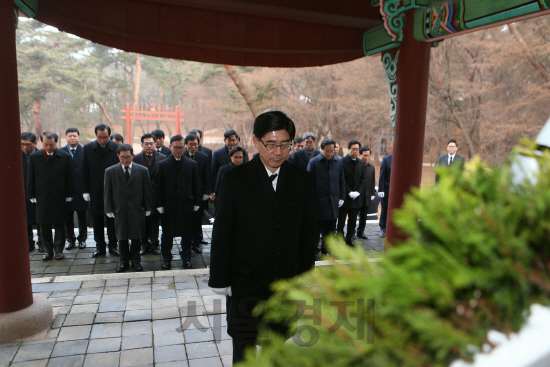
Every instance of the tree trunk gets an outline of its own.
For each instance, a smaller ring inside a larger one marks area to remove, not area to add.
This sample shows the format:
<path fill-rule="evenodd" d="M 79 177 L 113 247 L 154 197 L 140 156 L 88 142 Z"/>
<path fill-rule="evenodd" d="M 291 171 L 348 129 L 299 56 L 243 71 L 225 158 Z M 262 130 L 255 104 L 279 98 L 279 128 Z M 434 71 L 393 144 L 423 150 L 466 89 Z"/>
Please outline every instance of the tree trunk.
<path fill-rule="evenodd" d="M 108 123 L 112 130 L 113 127 L 112 120 L 112 118 L 111 117 L 105 109 L 103 105 L 99 102 L 96 102 L 96 103 L 100 108 L 103 114 L 107 119 Z"/>
<path fill-rule="evenodd" d="M 35 102 L 34 100 L 33 110 L 33 114 L 35 125 L 35 132 L 37 139 L 39 139 L 42 133 L 42 123 L 40 117 L 41 100 L 37 100 Z"/>
<path fill-rule="evenodd" d="M 521 35 L 516 26 L 515 23 L 507 24 L 511 34 L 514 36 L 518 43 L 524 55 L 528 61 L 536 70 L 539 73 L 546 83 L 550 83 L 550 77 L 546 69 L 538 62 Z"/>
<path fill-rule="evenodd" d="M 239 92 L 243 97 L 251 112 L 253 116 L 254 120 L 258 114 L 257 108 L 254 101 L 251 99 L 247 89 L 243 82 L 235 70 L 234 71 L 230 65 L 224 65 L 228 74 L 233 81 Z"/>
<path fill-rule="evenodd" d="M 141 70 L 140 54 L 135 52 L 136 61 L 136 70 L 137 70 L 136 74 L 136 78 L 134 94 L 134 99 L 133 103 L 137 105 L 139 102 L 140 84 Z"/>

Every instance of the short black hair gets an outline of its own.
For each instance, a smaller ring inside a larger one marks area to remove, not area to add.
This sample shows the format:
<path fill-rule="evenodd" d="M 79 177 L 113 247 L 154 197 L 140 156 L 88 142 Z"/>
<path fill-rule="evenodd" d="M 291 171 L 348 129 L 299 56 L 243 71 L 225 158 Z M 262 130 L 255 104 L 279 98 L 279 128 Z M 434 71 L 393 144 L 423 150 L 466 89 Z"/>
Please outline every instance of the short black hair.
<path fill-rule="evenodd" d="M 332 145 L 330 144 L 334 145 L 335 148 L 336 146 L 336 141 L 332 139 L 326 139 L 324 140 L 323 140 L 320 147 L 322 148 L 320 149 L 325 149 L 323 148 L 327 145 Z"/>
<path fill-rule="evenodd" d="M 184 141 L 184 140 L 183 136 L 178 134 L 179 135 L 172 136 L 170 140 L 170 145 L 172 145 L 174 141 Z"/>
<path fill-rule="evenodd" d="M 110 140 L 115 141 L 115 140 L 118 141 L 122 141 L 120 142 L 124 143 L 124 139 L 122 135 L 117 133 L 115 134 L 114 134 L 110 136 Z"/>
<path fill-rule="evenodd" d="M 202 130 L 198 129 L 199 128 L 195 128 L 191 130 L 190 129 L 189 134 L 192 134 L 197 135 L 197 132 L 200 136 L 199 137 L 199 142 L 201 141 L 203 137 L 203 133 Z"/>
<path fill-rule="evenodd" d="M 157 139 L 153 134 L 147 133 L 143 135 L 142 135 L 141 139 L 141 143 L 143 143 L 145 139 L 147 139 L 152 138 L 155 142 Z"/>
<path fill-rule="evenodd" d="M 352 146 L 356 144 L 358 144 L 360 149 L 361 147 L 362 146 L 360 142 L 356 140 L 352 140 L 348 142 L 348 149 L 351 149 Z"/>
<path fill-rule="evenodd" d="M 29 140 L 33 143 L 37 142 L 36 141 L 36 136 L 34 133 L 30 132 L 22 132 L 21 135 L 21 140 Z"/>
<path fill-rule="evenodd" d="M 155 136 L 165 138 L 165 134 L 162 130 L 158 129 L 156 129 L 152 131 L 151 134 Z"/>
<path fill-rule="evenodd" d="M 184 142 L 186 144 L 189 142 L 187 141 L 197 140 L 197 142 L 199 142 L 199 138 L 194 134 L 190 134 L 192 133 L 189 134 L 185 137 Z"/>
<path fill-rule="evenodd" d="M 237 152 L 243 152 L 243 159 L 244 157 L 244 152 L 245 152 L 244 148 L 238 145 L 232 148 L 229 153 L 229 157 L 231 157 Z"/>
<path fill-rule="evenodd" d="M 456 140 L 454 139 L 450 139 L 447 144 L 448 145 L 451 143 L 455 143 L 455 144 L 458 148 L 458 144 Z"/>
<path fill-rule="evenodd" d="M 361 147 L 359 151 L 360 153 L 361 154 L 366 151 L 368 151 L 372 153 L 371 149 L 367 146 L 363 146 L 365 147 Z"/>
<path fill-rule="evenodd" d="M 266 134 L 271 131 L 284 130 L 288 132 L 291 141 L 294 139 L 296 131 L 294 122 L 284 113 L 280 111 L 269 111 L 261 114 L 257 116 L 254 122 L 253 133 L 259 140 Z"/>
<path fill-rule="evenodd" d="M 68 127 L 70 128 L 67 128 L 65 133 L 66 135 L 71 132 L 76 132 L 80 137 L 80 133 L 78 129 L 73 127 Z"/>
<path fill-rule="evenodd" d="M 304 142 L 304 139 L 301 137 L 299 137 L 295 139 L 293 143 L 295 145 L 298 143 Z"/>
<path fill-rule="evenodd" d="M 56 133 L 47 131 L 45 131 L 41 134 L 40 139 L 40 140 L 42 143 L 44 139 L 54 139 L 57 144 L 58 140 L 58 136 Z"/>
<path fill-rule="evenodd" d="M 229 138 L 233 135 L 237 136 L 237 134 L 235 130 L 231 129 L 227 130 L 224 134 L 224 139 L 228 139 Z"/>
<path fill-rule="evenodd" d="M 311 133 L 312 132 L 308 132 L 304 133 L 302 137 L 304 140 L 305 141 L 306 139 L 311 137 L 315 142 L 316 139 L 315 134 Z"/>
<path fill-rule="evenodd" d="M 100 124 L 95 126 L 94 131 L 95 135 L 97 136 L 98 131 L 100 131 L 107 130 L 109 135 L 111 135 L 111 129 L 108 125 L 104 124 Z"/>
<path fill-rule="evenodd" d="M 131 154 L 133 154 L 133 149 L 131 145 L 129 144 L 120 144 L 117 148 L 117 154 L 119 154 L 123 151 L 130 151 Z"/>

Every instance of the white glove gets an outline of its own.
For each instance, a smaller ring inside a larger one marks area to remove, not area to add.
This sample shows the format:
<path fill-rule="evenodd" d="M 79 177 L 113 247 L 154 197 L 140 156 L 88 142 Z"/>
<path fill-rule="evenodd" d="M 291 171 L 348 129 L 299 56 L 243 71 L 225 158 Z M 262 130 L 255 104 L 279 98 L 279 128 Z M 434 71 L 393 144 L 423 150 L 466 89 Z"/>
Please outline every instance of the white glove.
<path fill-rule="evenodd" d="M 211 288 L 213 292 L 219 295 L 232 297 L 232 293 L 231 286 L 228 287 L 224 288 Z"/>
<path fill-rule="evenodd" d="M 194 213 L 195 212 L 199 210 L 200 206 L 196 206 L 196 204 L 193 208 Z"/>
<path fill-rule="evenodd" d="M 163 214 L 164 212 L 164 207 L 158 207 L 157 210 L 160 214 Z"/>
<path fill-rule="evenodd" d="M 360 193 L 356 191 L 353 191 L 348 194 L 351 199 L 354 200 L 359 196 L 360 196 Z"/>
<path fill-rule="evenodd" d="M 202 201 L 207 201 L 209 199 L 209 195 L 208 194 L 205 194 L 204 196 L 203 194 Z"/>
<path fill-rule="evenodd" d="M 378 191 L 379 189 L 379 187 L 377 186 L 375 186 L 375 191 Z"/>
<path fill-rule="evenodd" d="M 36 204 L 37 201 L 36 198 L 32 198 L 28 200 L 31 200 L 29 201 Z"/>
<path fill-rule="evenodd" d="M 114 216 L 115 218 L 114 213 L 110 212 L 112 213 L 106 213 L 106 216 L 109 218 L 114 218 Z"/>
<path fill-rule="evenodd" d="M 213 224 L 215 220 L 215 218 L 210 218 L 209 221 L 212 225 Z"/>
<path fill-rule="evenodd" d="M 146 211 L 146 216 L 150 216 L 151 212 L 152 211 Z"/>
<path fill-rule="evenodd" d="M 90 194 L 88 193 L 83 193 L 83 197 L 85 201 L 89 202 L 90 200 Z"/>
<path fill-rule="evenodd" d="M 344 200 L 339 200 L 338 206 L 339 208 L 344 204 Z"/>
<path fill-rule="evenodd" d="M 72 197 L 66 197 L 66 202 L 70 202 L 74 199 Z"/>
<path fill-rule="evenodd" d="M 378 192 L 378 196 L 381 198 L 384 198 L 385 194 L 384 196 L 384 192 Z"/>
<path fill-rule="evenodd" d="M 375 196 L 373 196 L 375 195 L 371 196 L 371 200 L 374 200 Z"/>

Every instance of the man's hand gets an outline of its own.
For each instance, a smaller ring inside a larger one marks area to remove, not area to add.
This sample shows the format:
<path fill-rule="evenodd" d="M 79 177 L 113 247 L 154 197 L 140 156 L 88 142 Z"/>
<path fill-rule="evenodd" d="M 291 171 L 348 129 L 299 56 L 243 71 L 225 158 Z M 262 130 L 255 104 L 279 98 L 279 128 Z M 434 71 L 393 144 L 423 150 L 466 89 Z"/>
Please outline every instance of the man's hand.
<path fill-rule="evenodd" d="M 88 193 L 83 193 L 83 197 L 85 201 L 89 202 L 90 200 L 90 194 Z"/>
<path fill-rule="evenodd" d="M 210 195 L 204 194 L 202 198 L 202 201 L 207 201 L 210 197 Z"/>
<path fill-rule="evenodd" d="M 146 215 L 147 217 L 150 216 L 151 212 L 152 211 L 146 211 Z"/>
<path fill-rule="evenodd" d="M 29 201 L 36 204 L 37 201 L 36 198 L 32 198 L 28 200 L 31 200 Z"/>
<path fill-rule="evenodd" d="M 384 198 L 385 195 L 384 192 L 378 192 L 378 196 L 381 198 Z"/>
<path fill-rule="evenodd" d="M 114 218 L 114 216 L 115 218 L 114 213 L 110 212 L 112 213 L 106 213 L 106 216 L 109 218 Z"/>
<path fill-rule="evenodd" d="M 66 202 L 70 202 L 74 199 L 72 197 L 66 197 Z"/>
<path fill-rule="evenodd" d="M 232 297 L 232 293 L 231 286 L 228 287 L 224 288 L 211 288 L 213 292 L 219 295 Z"/>
<path fill-rule="evenodd" d="M 193 208 L 194 213 L 195 212 L 199 210 L 200 208 L 200 206 L 196 206 L 196 204 Z"/>
<path fill-rule="evenodd" d="M 215 195 L 214 194 L 210 194 L 209 197 L 210 201 L 214 201 L 215 199 Z"/>
<path fill-rule="evenodd" d="M 378 192 L 379 188 L 378 186 L 375 186 L 375 191 Z"/>
<path fill-rule="evenodd" d="M 163 214 L 164 212 L 164 207 L 158 207 L 157 210 L 160 214 Z"/>
<path fill-rule="evenodd" d="M 360 193 L 356 191 L 353 191 L 348 194 L 351 199 L 354 200 L 361 195 L 360 194 Z"/>
<path fill-rule="evenodd" d="M 375 196 L 373 196 L 375 195 L 371 196 L 371 200 L 374 200 Z"/>
<path fill-rule="evenodd" d="M 209 220 L 210 224 L 213 224 L 215 222 L 215 218 L 210 218 Z"/>
<path fill-rule="evenodd" d="M 339 208 L 344 204 L 344 200 L 339 200 L 338 206 Z"/>

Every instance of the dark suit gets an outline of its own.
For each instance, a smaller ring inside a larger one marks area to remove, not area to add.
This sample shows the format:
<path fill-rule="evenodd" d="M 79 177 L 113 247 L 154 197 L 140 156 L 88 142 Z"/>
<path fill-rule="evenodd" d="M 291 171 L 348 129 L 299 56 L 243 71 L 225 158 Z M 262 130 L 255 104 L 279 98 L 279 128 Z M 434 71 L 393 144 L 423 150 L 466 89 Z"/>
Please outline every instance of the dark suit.
<path fill-rule="evenodd" d="M 210 187 L 211 193 L 215 193 L 215 184 L 217 180 L 217 176 L 218 174 L 219 168 L 232 162 L 231 161 L 229 155 L 229 151 L 226 146 L 224 146 L 214 151 L 212 161 L 212 166 L 210 178 Z M 244 150 L 243 163 L 245 163 L 249 161 L 248 153 Z"/>
<path fill-rule="evenodd" d="M 141 240 L 142 241 L 141 245 L 143 250 L 154 249 L 158 249 L 159 245 L 159 231 L 160 215 L 157 210 L 155 182 L 158 172 L 159 163 L 168 158 L 164 154 L 158 153 L 155 149 L 154 154 L 154 162 L 149 168 L 145 160 L 143 151 L 134 157 L 133 162 L 148 168 L 151 187 L 152 210 L 150 216 L 145 218 L 145 233 Z"/>
<path fill-rule="evenodd" d="M 33 226 L 37 224 L 36 219 L 36 204 L 31 202 L 28 195 L 27 174 L 29 155 L 33 153 L 26 154 L 22 152 L 22 159 L 24 178 L 25 199 L 26 211 L 27 231 L 29 250 L 34 250 L 34 241 Z M 40 231 L 38 228 L 37 233 L 38 240 L 37 244 L 40 248 L 42 244 L 41 241 L 41 236 Z M 34 152 L 39 151 L 35 147 Z"/>
<path fill-rule="evenodd" d="M 223 166 L 218 170 L 218 174 L 214 192 L 216 196 L 214 202 L 215 206 L 217 202 L 217 196 L 221 182 L 226 172 L 238 166 L 236 165 L 231 162 L 232 163 Z"/>
<path fill-rule="evenodd" d="M 289 161 L 294 164 L 304 169 L 307 169 L 309 161 L 307 153 L 305 148 L 299 151 L 295 152 L 290 155 Z M 312 158 L 322 153 L 320 151 L 314 148 Z"/>
<path fill-rule="evenodd" d="M 37 222 L 40 226 L 43 244 L 49 254 L 58 253 L 62 253 L 65 241 L 65 225 L 67 213 L 66 197 L 74 197 L 74 188 L 72 166 L 72 159 L 70 155 L 58 148 L 51 157 L 46 158 L 44 150 L 39 150 L 33 153 L 29 156 L 28 177 L 28 192 L 29 198 L 36 198 L 37 202 L 36 207 L 36 216 Z M 52 238 L 52 228 L 55 229 L 55 239 Z"/>
<path fill-rule="evenodd" d="M 453 165 L 459 164 L 462 171 L 464 168 L 465 162 L 465 158 L 464 156 L 457 153 L 455 153 L 455 155 L 453 159 L 453 161 L 449 166 L 449 155 L 448 153 L 440 156 L 436 164 L 435 169 L 437 170 L 438 167 L 441 166 L 449 167 L 450 165 L 455 166 Z M 437 183 L 439 178 L 437 174 L 436 172 L 435 181 Z"/>
<path fill-rule="evenodd" d="M 164 207 L 164 213 L 162 216 L 162 224 L 161 249 L 163 260 L 165 263 L 170 263 L 172 259 L 171 251 L 173 243 L 173 237 L 182 237 L 182 260 L 187 263 L 191 258 L 192 226 L 193 206 L 200 206 L 202 195 L 199 189 L 199 180 L 196 162 L 183 156 L 178 163 L 173 155 L 160 163 L 155 185 L 157 196 L 157 203 L 158 207 Z"/>
<path fill-rule="evenodd" d="M 386 229 L 387 212 L 388 208 L 390 187 L 391 172 L 392 158 L 392 154 L 391 154 L 384 157 L 381 162 L 379 180 L 379 192 L 384 192 L 384 197 L 381 202 L 381 214 L 379 222 L 380 227 L 384 232 Z"/>
<path fill-rule="evenodd" d="M 211 149 L 207 147 L 200 145 L 199 144 L 198 151 L 199 151 L 207 155 L 208 157 L 208 166 L 210 170 L 212 166 L 212 157 L 213 153 Z"/>
<path fill-rule="evenodd" d="M 120 163 L 117 154 L 118 144 L 110 140 L 103 149 L 96 140 L 83 146 L 82 175 L 82 181 L 83 193 L 90 193 L 90 213 L 92 217 L 94 236 L 97 246 L 97 250 L 104 253 L 107 245 L 105 241 L 104 228 L 106 224 L 109 243 L 109 249 L 116 249 L 117 243 L 114 220 L 105 216 L 104 207 L 104 176 L 105 170 L 111 166 Z"/>
<path fill-rule="evenodd" d="M 104 180 L 104 200 L 105 214 L 110 213 L 114 213 L 114 217 L 117 239 L 119 240 L 120 254 L 120 264 L 128 263 L 130 259 L 133 264 L 140 264 L 140 243 L 145 234 L 145 224 L 146 212 L 152 210 L 151 191 L 148 169 L 138 164 L 131 164 L 131 172 L 128 179 L 125 177 L 123 165 L 119 164 L 106 169 Z M 131 247 L 129 248 L 129 240 L 131 240 Z"/>
<path fill-rule="evenodd" d="M 357 229 L 357 233 L 361 233 L 365 230 L 368 213 L 368 209 L 371 203 L 371 197 L 376 194 L 375 185 L 376 187 L 375 176 L 375 167 L 368 161 L 365 165 L 365 184 L 362 192 L 360 198 L 357 198 L 361 200 L 361 205 L 359 217 L 359 224 Z"/>
<path fill-rule="evenodd" d="M 74 197 L 72 201 L 67 204 L 68 208 L 66 227 L 67 241 L 74 244 L 77 238 L 79 242 L 85 242 L 87 238 L 87 220 L 86 216 L 89 205 L 83 198 L 82 179 L 82 166 L 83 148 L 80 144 L 76 146 L 74 155 L 72 154 L 70 146 L 66 145 L 62 150 L 70 154 L 72 158 L 73 175 L 74 183 Z M 74 214 L 75 210 L 77 213 L 79 233 L 78 238 L 75 236 L 74 225 Z"/>
<path fill-rule="evenodd" d="M 361 206 L 361 200 L 360 196 L 354 199 L 349 197 L 350 192 L 356 191 L 361 194 L 364 189 L 365 181 L 365 166 L 361 159 L 357 157 L 354 161 L 349 155 L 347 155 L 341 159 L 343 166 L 346 185 L 346 195 L 344 203 L 339 210 L 337 232 L 343 234 L 346 218 L 348 218 L 346 237 L 349 244 L 352 238 L 355 234 L 356 223 L 359 210 Z"/>
<path fill-rule="evenodd" d="M 210 167 L 208 164 L 209 159 L 207 155 L 198 151 L 194 155 L 193 159 L 197 164 L 197 170 L 199 182 L 199 190 L 201 198 L 200 209 L 192 214 L 192 239 L 193 245 L 200 246 L 200 242 L 203 238 L 202 233 L 202 218 L 204 211 L 206 208 L 207 200 L 202 200 L 202 195 L 210 195 Z M 184 156 L 191 159 L 189 152 L 186 150 Z"/>
<path fill-rule="evenodd" d="M 250 312 L 259 301 L 267 299 L 273 292 L 268 288 L 272 282 L 279 279 L 291 278 L 312 268 L 314 264 L 318 234 L 315 228 L 315 201 L 313 183 L 310 174 L 285 161 L 280 168 L 276 193 L 261 161 L 258 157 L 251 161 L 226 172 L 218 193 L 218 202 L 213 230 L 209 286 L 216 288 L 232 287 L 232 297 L 227 297 L 227 314 L 228 334 L 240 344 L 254 344 L 257 334 L 258 319 L 251 316 Z"/>
<path fill-rule="evenodd" d="M 160 150 L 160 153 L 166 156 L 167 157 L 171 155 L 172 154 L 170 148 L 167 147 L 163 145 Z M 155 150 L 158 152 L 157 148 L 155 146 Z"/>

